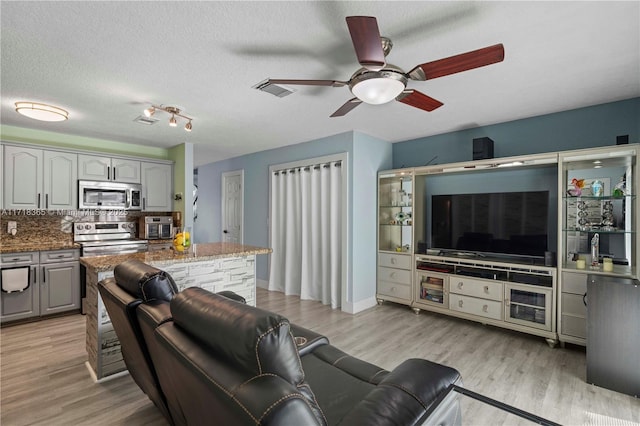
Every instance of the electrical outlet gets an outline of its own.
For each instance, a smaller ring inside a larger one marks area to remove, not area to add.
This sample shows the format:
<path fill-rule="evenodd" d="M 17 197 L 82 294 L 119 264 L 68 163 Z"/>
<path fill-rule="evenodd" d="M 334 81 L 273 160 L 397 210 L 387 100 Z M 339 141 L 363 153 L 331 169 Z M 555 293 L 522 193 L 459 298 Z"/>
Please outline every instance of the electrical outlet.
<path fill-rule="evenodd" d="M 7 232 L 12 235 L 16 235 L 17 231 L 17 222 L 15 221 L 8 221 L 7 224 Z"/>

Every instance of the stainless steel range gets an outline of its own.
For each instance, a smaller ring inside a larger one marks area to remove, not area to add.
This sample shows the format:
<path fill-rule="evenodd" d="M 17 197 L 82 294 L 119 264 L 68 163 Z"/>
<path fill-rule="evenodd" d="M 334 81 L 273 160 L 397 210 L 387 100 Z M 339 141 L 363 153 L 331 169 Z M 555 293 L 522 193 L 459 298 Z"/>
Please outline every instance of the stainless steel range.
<path fill-rule="evenodd" d="M 109 221 L 107 222 L 83 222 L 74 224 L 74 242 L 82 244 L 82 256 L 87 257 L 93 256 L 127 254 L 140 252 L 144 252 L 148 250 L 148 241 L 136 238 L 137 221 Z"/>
<path fill-rule="evenodd" d="M 134 221 L 107 221 L 105 222 L 79 222 L 74 225 L 74 242 L 81 244 L 81 256 L 86 257 L 109 255 L 129 254 L 133 253 L 144 252 L 148 251 L 148 240 L 136 239 L 136 233 L 137 223 Z M 86 312 L 85 308 L 86 298 L 86 268 L 81 264 L 81 284 L 82 314 Z"/>

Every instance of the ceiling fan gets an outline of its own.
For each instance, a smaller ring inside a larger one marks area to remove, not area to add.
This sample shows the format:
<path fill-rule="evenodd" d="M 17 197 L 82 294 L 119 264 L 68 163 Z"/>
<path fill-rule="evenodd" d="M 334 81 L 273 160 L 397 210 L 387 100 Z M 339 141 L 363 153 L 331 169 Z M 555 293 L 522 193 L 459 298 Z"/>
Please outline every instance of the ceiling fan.
<path fill-rule="evenodd" d="M 346 20 L 358 60 L 362 67 L 354 73 L 348 81 L 326 80 L 270 79 L 266 82 L 272 84 L 326 86 L 338 87 L 348 86 L 355 97 L 349 100 L 333 113 L 331 117 L 343 116 L 362 103 L 381 104 L 395 100 L 426 111 L 432 111 L 443 105 L 443 103 L 416 90 L 406 88 L 408 80 L 424 81 L 465 71 L 503 61 L 504 57 L 504 46 L 499 44 L 418 65 L 407 73 L 397 66 L 387 63 L 385 59 L 393 45 L 390 39 L 380 36 L 376 18 L 363 16 L 349 16 Z"/>

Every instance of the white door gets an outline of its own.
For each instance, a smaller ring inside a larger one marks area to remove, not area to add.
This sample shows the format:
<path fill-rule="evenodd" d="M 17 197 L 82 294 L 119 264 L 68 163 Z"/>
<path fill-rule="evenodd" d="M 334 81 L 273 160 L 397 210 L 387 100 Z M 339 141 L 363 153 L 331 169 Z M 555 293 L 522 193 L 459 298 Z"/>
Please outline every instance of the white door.
<path fill-rule="evenodd" d="M 238 171 L 222 173 L 222 242 L 243 243 L 243 232 L 242 228 L 243 220 L 243 170 Z"/>

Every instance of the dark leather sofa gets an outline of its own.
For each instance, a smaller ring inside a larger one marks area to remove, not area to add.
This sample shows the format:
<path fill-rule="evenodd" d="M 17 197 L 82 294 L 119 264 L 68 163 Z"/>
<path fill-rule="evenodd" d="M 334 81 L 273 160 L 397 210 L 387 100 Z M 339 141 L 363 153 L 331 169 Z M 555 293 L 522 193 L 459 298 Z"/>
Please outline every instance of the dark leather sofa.
<path fill-rule="evenodd" d="M 244 304 L 234 293 L 214 294 L 199 288 L 189 288 L 177 294 L 172 278 L 164 272 L 135 261 L 128 261 L 116 267 L 114 278 L 99 282 L 99 289 L 121 343 L 125 362 L 135 381 L 163 413 L 170 424 L 183 425 L 412 425 L 425 424 L 456 425 L 461 423 L 458 399 L 437 403 L 451 384 L 461 384 L 460 374 L 454 369 L 422 359 L 408 359 L 390 372 L 350 356 L 331 345 L 326 337 L 292 324 L 283 316 Z"/>

